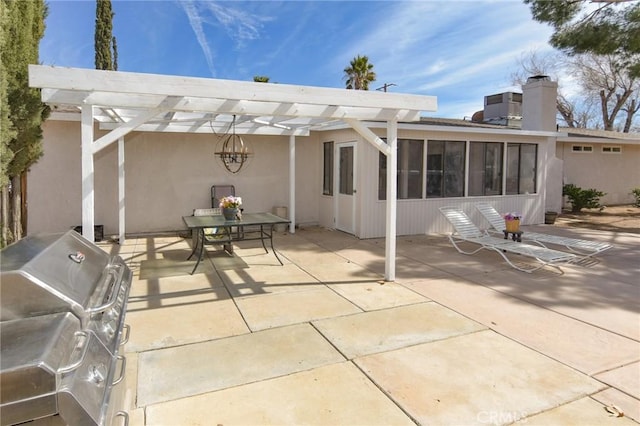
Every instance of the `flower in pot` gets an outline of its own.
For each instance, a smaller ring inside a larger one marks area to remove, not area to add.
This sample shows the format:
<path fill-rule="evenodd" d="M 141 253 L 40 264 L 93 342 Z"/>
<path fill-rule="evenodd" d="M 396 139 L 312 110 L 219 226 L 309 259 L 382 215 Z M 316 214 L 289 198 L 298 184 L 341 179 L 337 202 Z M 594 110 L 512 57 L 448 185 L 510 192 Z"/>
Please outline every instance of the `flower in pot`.
<path fill-rule="evenodd" d="M 507 213 L 504 215 L 506 231 L 509 232 L 518 232 L 519 230 L 520 221 L 522 216 L 518 213 Z"/>
<path fill-rule="evenodd" d="M 239 213 L 240 206 L 242 205 L 242 201 L 241 197 L 231 196 L 226 196 L 221 199 L 219 205 L 222 210 L 223 216 L 228 220 L 233 220 L 237 218 Z"/>

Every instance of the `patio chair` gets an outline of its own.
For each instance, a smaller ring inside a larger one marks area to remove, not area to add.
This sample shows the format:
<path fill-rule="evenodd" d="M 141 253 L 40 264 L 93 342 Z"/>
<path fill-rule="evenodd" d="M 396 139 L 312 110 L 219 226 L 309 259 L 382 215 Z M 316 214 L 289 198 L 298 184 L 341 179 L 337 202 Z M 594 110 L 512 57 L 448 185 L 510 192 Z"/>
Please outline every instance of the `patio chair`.
<path fill-rule="evenodd" d="M 235 189 L 234 185 L 213 185 L 211 188 L 211 196 L 212 208 L 219 208 L 220 199 L 227 196 L 235 196 Z"/>
<path fill-rule="evenodd" d="M 538 244 L 546 248 L 548 244 L 561 246 L 578 255 L 577 261 L 579 262 L 613 247 L 611 244 L 592 241 L 581 239 L 570 238 L 548 234 L 532 232 L 526 232 L 521 236 L 524 240 Z M 491 225 L 489 231 L 502 234 L 505 227 L 504 219 L 493 206 L 488 203 L 476 203 L 475 207 Z"/>
<path fill-rule="evenodd" d="M 480 230 L 462 210 L 456 207 L 441 207 L 439 210 L 451 224 L 455 230 L 448 237 L 453 246 L 461 253 L 471 255 L 483 249 L 491 250 L 501 255 L 510 266 L 518 270 L 530 273 L 548 265 L 560 269 L 556 264 L 575 261 L 578 257 L 573 254 L 550 249 L 539 245 L 532 245 L 491 236 L 485 231 Z M 506 253 L 514 253 L 535 259 L 540 265 L 517 265 L 508 258 Z M 460 247 L 460 243 L 469 243 L 481 246 L 473 251 L 465 251 Z"/>
<path fill-rule="evenodd" d="M 223 197 L 230 196 L 235 196 L 235 185 L 213 185 L 211 188 L 211 196 L 212 208 L 219 208 L 220 201 Z M 235 232 L 237 239 L 243 239 L 245 230 L 243 226 L 240 226 L 232 228 L 232 232 Z"/>

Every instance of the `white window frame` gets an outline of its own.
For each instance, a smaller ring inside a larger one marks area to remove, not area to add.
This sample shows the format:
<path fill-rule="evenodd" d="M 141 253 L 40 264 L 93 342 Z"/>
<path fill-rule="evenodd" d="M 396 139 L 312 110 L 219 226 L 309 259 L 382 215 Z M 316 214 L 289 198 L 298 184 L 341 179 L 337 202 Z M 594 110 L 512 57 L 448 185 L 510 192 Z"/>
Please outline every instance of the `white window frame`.
<path fill-rule="evenodd" d="M 593 150 L 593 146 L 591 145 L 572 145 L 571 148 L 571 152 L 574 153 L 590 154 L 594 152 Z"/>
<path fill-rule="evenodd" d="M 619 145 L 606 145 L 602 146 L 601 150 L 603 154 L 621 154 L 622 152 L 622 147 Z"/>

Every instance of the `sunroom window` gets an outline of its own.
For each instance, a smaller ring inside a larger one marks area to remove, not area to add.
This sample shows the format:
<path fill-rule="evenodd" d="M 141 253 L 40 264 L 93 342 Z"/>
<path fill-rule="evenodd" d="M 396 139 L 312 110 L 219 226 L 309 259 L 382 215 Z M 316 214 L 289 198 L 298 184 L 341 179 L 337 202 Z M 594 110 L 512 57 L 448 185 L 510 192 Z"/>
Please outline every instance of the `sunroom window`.
<path fill-rule="evenodd" d="M 460 197 L 464 195 L 465 165 L 465 147 L 466 143 L 463 141 L 435 141 L 429 140 L 427 146 L 427 197 Z"/>
<path fill-rule="evenodd" d="M 399 139 L 397 149 L 397 199 L 421 199 L 423 196 L 423 182 L 424 170 L 423 166 L 424 150 L 424 140 Z M 378 196 L 379 200 L 386 200 L 386 181 L 387 165 L 386 156 L 380 152 L 379 157 L 379 163 Z"/>
<path fill-rule="evenodd" d="M 507 160 L 506 183 L 506 194 L 525 194 L 536 193 L 537 189 L 536 175 L 537 153 L 537 144 L 519 144 L 511 143 L 507 145 Z"/>
<path fill-rule="evenodd" d="M 471 142 L 470 146 L 469 161 L 469 196 L 479 196 L 500 195 L 502 192 L 502 173 L 503 143 L 481 142 Z"/>

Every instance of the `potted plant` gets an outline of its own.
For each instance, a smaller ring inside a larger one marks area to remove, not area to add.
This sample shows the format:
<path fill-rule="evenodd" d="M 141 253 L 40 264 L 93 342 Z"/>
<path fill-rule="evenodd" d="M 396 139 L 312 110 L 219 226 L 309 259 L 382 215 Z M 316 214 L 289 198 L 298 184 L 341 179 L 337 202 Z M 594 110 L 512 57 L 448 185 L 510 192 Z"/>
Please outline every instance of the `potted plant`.
<path fill-rule="evenodd" d="M 519 232 L 519 231 L 521 216 L 519 213 L 507 213 L 504 215 L 505 223 L 505 227 L 507 232 Z"/>
<path fill-rule="evenodd" d="M 231 196 L 226 196 L 221 199 L 219 205 L 226 220 L 234 220 L 238 218 L 240 206 L 242 205 L 242 201 L 241 197 Z"/>

